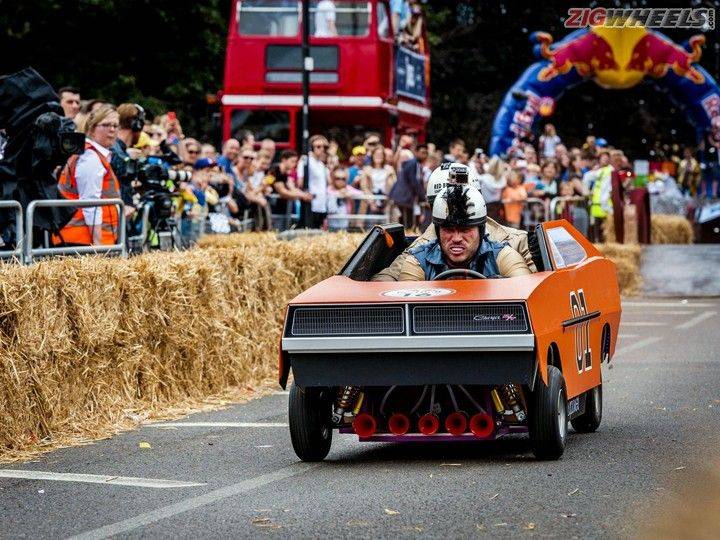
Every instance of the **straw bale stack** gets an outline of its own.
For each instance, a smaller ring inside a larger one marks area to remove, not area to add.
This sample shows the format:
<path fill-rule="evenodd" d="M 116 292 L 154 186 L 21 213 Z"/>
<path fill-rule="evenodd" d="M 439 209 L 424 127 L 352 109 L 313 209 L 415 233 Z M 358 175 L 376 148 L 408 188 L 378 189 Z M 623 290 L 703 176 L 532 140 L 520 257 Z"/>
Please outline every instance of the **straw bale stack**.
<path fill-rule="evenodd" d="M 694 237 L 692 226 L 685 217 L 676 215 L 654 214 L 651 217 L 651 244 L 689 244 L 693 243 Z M 634 211 L 634 207 L 628 205 L 633 210 L 629 213 L 626 206 L 625 223 L 625 241 L 628 245 L 637 243 L 637 228 Z M 616 241 L 614 227 L 614 223 L 611 217 L 604 221 L 603 228 L 606 240 L 612 243 Z"/>
<path fill-rule="evenodd" d="M 200 249 L 186 252 L 152 254 L 126 260 L 92 257 L 49 260 L 30 267 L 0 265 L 0 458 L 11 459 L 43 444 L 109 436 L 123 424 L 129 411 L 158 411 L 175 405 L 188 397 L 201 399 L 221 393 L 229 387 L 256 383 L 274 375 L 279 327 L 287 300 L 312 284 L 336 272 L 358 243 L 352 235 L 334 235 L 320 238 L 287 242 L 273 240 L 230 248 Z"/>

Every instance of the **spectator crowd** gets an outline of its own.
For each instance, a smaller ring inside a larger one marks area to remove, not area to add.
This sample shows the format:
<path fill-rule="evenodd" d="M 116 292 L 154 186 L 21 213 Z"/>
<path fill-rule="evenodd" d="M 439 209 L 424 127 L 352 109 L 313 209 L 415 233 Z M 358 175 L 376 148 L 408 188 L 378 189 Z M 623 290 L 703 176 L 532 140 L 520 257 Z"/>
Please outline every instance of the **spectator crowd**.
<path fill-rule="evenodd" d="M 299 156 L 295 149 L 279 148 L 272 139 L 256 140 L 253 133 L 244 130 L 218 147 L 185 134 L 178 115 L 170 111 L 151 120 L 140 106 L 128 103 L 116 107 L 98 100 L 83 100 L 75 88 L 64 88 L 59 91 L 64 111 L 88 137 L 87 156 L 81 155 L 76 172 L 79 198 L 104 198 L 103 176 L 112 168 L 119 181 L 118 189 L 125 202 L 128 216 L 136 210 L 138 194 L 124 168 L 129 159 L 158 157 L 169 149 L 177 153 L 182 163 L 174 167 L 192 171 L 191 181 L 178 184 L 176 210 L 184 235 L 197 236 L 201 231 L 264 230 L 289 228 L 293 226 L 337 230 L 363 230 L 378 222 L 399 221 L 409 230 L 422 230 L 430 223 L 430 210 L 425 194 L 430 173 L 443 162 L 456 162 L 468 165 L 477 172 L 476 178 L 491 217 L 513 227 L 529 228 L 546 219 L 564 218 L 572 222 L 579 231 L 595 241 L 603 241 L 603 222 L 612 215 L 615 220 L 636 183 L 632 165 L 623 151 L 590 134 L 581 146 L 566 146 L 552 124 L 547 123 L 536 142 L 517 142 L 506 156 L 487 156 L 480 147 L 470 151 L 462 139 L 451 140 L 446 151 L 409 133 L 399 135 L 395 141 L 384 140 L 381 133 L 371 131 L 345 144 L 319 133 L 310 137 L 308 157 Z M 681 189 L 695 194 L 700 181 L 699 164 L 689 149 L 674 171 Z M 100 226 L 102 219 L 85 208 L 85 221 Z"/>

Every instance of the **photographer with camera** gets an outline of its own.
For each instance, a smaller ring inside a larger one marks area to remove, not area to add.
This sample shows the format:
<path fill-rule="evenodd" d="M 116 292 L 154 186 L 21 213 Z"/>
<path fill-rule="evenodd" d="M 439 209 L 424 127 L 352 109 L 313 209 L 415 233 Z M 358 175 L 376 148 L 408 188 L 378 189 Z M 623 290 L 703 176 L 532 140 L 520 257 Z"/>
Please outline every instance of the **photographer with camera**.
<path fill-rule="evenodd" d="M 112 105 L 103 105 L 89 114 L 86 123 L 86 140 L 84 154 L 70 158 L 62 171 L 58 185 L 60 193 L 67 199 L 83 200 L 119 198 L 120 194 L 120 185 L 110 165 L 111 148 L 115 142 L 119 127 L 119 115 Z M 68 224 L 53 237 L 53 244 L 76 245 L 111 245 L 117 242 L 119 220 L 117 207 L 112 206 L 78 208 Z"/>
<path fill-rule="evenodd" d="M 111 149 L 112 153 L 110 164 L 118 179 L 121 189 L 121 197 L 125 205 L 125 216 L 131 216 L 135 211 L 133 203 L 133 191 L 132 183 L 135 178 L 133 167 L 129 165 L 130 160 L 138 160 L 143 153 L 134 147 L 138 143 L 145 123 L 145 111 L 140 105 L 129 103 L 123 103 L 117 109 L 119 120 L 119 129 L 117 138 Z"/>

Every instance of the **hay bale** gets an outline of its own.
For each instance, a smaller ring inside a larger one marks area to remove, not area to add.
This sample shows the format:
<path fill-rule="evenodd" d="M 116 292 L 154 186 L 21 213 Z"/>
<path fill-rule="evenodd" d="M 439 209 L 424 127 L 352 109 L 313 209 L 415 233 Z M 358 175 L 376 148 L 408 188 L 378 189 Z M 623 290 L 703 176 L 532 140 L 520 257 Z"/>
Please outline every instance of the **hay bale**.
<path fill-rule="evenodd" d="M 245 232 L 241 233 L 221 234 L 206 234 L 200 237 L 197 242 L 197 247 L 202 248 L 227 248 L 256 245 L 277 239 L 277 234 L 274 232 Z"/>
<path fill-rule="evenodd" d="M 651 242 L 654 244 L 692 244 L 694 237 L 692 226 L 688 220 L 684 217 L 675 215 L 653 214 L 651 217 Z M 637 244 L 637 227 L 634 208 L 632 205 L 627 205 L 625 215 L 625 244 Z M 606 242 L 613 243 L 616 241 L 614 228 L 614 223 L 611 216 L 603 222 L 603 231 L 605 236 Z"/>
<path fill-rule="evenodd" d="M 651 240 L 653 244 L 693 244 L 694 236 L 692 227 L 690 223 L 684 216 L 672 215 L 655 214 L 651 216 Z"/>
<path fill-rule="evenodd" d="M 282 242 L 272 238 L 244 240 L 234 247 L 216 247 L 177 253 L 156 253 L 125 260 L 93 257 L 46 260 L 30 267 L 0 265 L 0 408 L 0 460 L 20 457 L 32 450 L 109 436 L 128 425 L 128 414 L 154 415 L 193 400 L 224 393 L 228 388 L 258 383 L 275 376 L 278 334 L 287 301 L 309 286 L 335 273 L 357 246 L 359 235 L 328 235 L 321 238 Z"/>
<path fill-rule="evenodd" d="M 642 279 L 640 273 L 640 266 L 642 251 L 639 245 L 610 243 L 604 244 L 596 244 L 596 246 L 604 255 L 612 260 L 616 265 L 617 271 L 618 283 L 621 294 L 628 296 L 638 294 L 642 285 Z"/>

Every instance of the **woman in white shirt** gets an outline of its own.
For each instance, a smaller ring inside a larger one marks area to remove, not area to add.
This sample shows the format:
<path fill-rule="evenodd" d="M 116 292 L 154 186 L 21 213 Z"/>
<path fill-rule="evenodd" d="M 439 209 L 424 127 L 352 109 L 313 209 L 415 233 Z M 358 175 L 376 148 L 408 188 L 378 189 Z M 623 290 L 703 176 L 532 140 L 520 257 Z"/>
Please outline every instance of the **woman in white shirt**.
<path fill-rule="evenodd" d="M 385 206 L 383 200 L 378 200 L 371 197 L 381 195 L 387 196 L 396 180 L 396 174 L 394 168 L 386 162 L 385 150 L 383 146 L 379 145 L 372 152 L 370 165 L 366 165 L 361 172 L 361 189 L 368 198 L 360 203 L 360 213 L 365 214 L 369 212 L 374 214 L 381 213 Z"/>
<path fill-rule="evenodd" d="M 119 117 L 113 106 L 105 104 L 90 113 L 85 124 L 86 138 L 85 152 L 76 158 L 72 156 L 63 170 L 59 183 L 60 194 L 69 199 L 90 200 L 119 198 L 119 183 L 110 165 L 111 153 L 110 149 L 117 138 L 119 126 Z M 60 232 L 59 241 L 66 244 L 81 245 L 101 244 L 110 245 L 115 243 L 118 233 L 118 219 L 116 207 L 112 206 L 79 208 L 71 220 Z"/>

